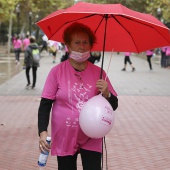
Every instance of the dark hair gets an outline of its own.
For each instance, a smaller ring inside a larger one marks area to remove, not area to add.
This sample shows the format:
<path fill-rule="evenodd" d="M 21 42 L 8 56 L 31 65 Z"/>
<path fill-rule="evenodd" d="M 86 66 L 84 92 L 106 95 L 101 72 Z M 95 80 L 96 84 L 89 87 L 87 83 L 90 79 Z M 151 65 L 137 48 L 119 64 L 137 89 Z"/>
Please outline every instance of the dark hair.
<path fill-rule="evenodd" d="M 92 48 L 95 42 L 96 44 L 96 38 L 94 33 L 93 32 L 88 26 L 81 23 L 76 22 L 70 25 L 64 30 L 63 35 L 63 39 L 66 45 L 67 44 L 69 45 L 71 42 L 73 34 L 78 33 L 84 33 L 88 35 L 89 39 L 89 41 Z"/>
<path fill-rule="evenodd" d="M 35 38 L 34 36 L 30 36 L 29 40 L 30 38 L 30 43 L 34 43 L 36 39 Z"/>

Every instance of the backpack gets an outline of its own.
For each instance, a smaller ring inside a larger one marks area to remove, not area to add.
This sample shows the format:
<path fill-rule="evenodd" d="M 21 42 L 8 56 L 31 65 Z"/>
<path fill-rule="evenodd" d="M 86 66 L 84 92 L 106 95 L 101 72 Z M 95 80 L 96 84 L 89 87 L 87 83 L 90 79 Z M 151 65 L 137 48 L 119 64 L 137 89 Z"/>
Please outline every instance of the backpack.
<path fill-rule="evenodd" d="M 32 52 L 31 56 L 32 54 L 33 62 L 35 63 L 39 63 L 40 58 L 40 54 L 39 49 L 32 49 L 31 54 Z"/>

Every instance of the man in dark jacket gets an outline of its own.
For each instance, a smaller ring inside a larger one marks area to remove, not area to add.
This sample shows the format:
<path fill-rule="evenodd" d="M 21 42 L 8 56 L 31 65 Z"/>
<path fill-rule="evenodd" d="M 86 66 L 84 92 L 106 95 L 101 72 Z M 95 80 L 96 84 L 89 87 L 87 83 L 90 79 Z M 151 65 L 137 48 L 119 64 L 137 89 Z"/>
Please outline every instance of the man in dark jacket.
<path fill-rule="evenodd" d="M 26 48 L 25 53 L 24 59 L 24 63 L 26 70 L 26 74 L 27 82 L 26 89 L 35 89 L 35 87 L 37 75 L 36 76 L 37 71 L 37 67 L 39 67 L 40 66 L 39 61 L 40 60 L 36 60 L 36 62 L 33 56 L 33 51 L 35 50 L 37 51 L 38 49 L 38 54 L 36 55 L 39 55 L 39 51 L 37 43 L 35 42 L 36 40 L 34 36 L 31 36 L 30 39 L 30 45 Z M 29 72 L 32 67 L 33 82 L 32 85 L 31 85 Z"/>

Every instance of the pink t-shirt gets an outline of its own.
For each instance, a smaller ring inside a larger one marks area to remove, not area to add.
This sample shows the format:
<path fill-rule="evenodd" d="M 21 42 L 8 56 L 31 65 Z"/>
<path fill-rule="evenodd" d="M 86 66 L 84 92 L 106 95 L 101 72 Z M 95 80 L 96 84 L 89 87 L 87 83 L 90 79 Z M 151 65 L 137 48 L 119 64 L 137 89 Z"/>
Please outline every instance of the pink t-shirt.
<path fill-rule="evenodd" d="M 166 49 L 166 56 L 170 56 L 170 46 L 167 46 Z"/>
<path fill-rule="evenodd" d="M 125 52 L 124 55 L 126 56 L 130 56 L 132 54 L 129 52 Z"/>
<path fill-rule="evenodd" d="M 96 83 L 100 76 L 100 68 L 92 63 L 88 62 L 87 68 L 81 72 L 76 71 L 70 64 L 69 59 L 52 68 L 48 76 L 42 93 L 42 97 L 50 99 L 55 100 L 53 104 L 52 111 L 51 125 L 52 135 L 52 143 L 51 154 L 60 156 L 71 155 L 75 154 L 79 148 L 101 152 L 102 150 L 102 139 L 92 139 L 85 135 L 80 128 L 79 121 L 79 115 L 82 107 L 86 101 L 99 93 L 98 89 L 96 87 Z M 118 95 L 113 88 L 110 82 L 107 77 L 108 87 L 110 92 L 116 96 Z M 104 78 L 107 75 L 103 72 Z"/>
<path fill-rule="evenodd" d="M 19 39 L 17 39 L 13 41 L 13 45 L 15 49 L 23 47 L 22 46 L 22 41 Z"/>
<path fill-rule="evenodd" d="M 161 50 L 162 52 L 166 52 L 166 47 L 162 47 Z"/>
<path fill-rule="evenodd" d="M 30 42 L 29 38 L 25 38 L 23 41 L 24 50 L 27 48 L 30 43 Z"/>
<path fill-rule="evenodd" d="M 146 51 L 146 55 L 150 56 L 148 55 L 153 55 L 154 51 L 152 50 L 148 50 Z"/>

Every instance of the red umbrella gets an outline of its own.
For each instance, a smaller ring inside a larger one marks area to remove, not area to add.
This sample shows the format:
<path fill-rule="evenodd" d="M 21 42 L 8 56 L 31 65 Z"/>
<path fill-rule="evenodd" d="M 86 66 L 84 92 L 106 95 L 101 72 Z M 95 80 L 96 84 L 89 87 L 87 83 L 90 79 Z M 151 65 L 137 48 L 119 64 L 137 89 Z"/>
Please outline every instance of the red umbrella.
<path fill-rule="evenodd" d="M 37 24 L 43 31 L 49 39 L 58 41 L 63 43 L 62 34 L 64 29 L 70 24 L 74 22 L 79 22 L 89 26 L 95 33 L 97 38 L 97 43 L 92 50 L 103 51 L 110 51 L 112 50 L 122 52 L 126 51 L 139 53 L 146 50 L 169 45 L 170 43 L 170 31 L 164 24 L 154 17 L 152 15 L 140 13 L 127 8 L 120 4 L 95 4 L 83 2 L 79 2 L 71 7 L 64 10 L 59 10 L 49 15 L 43 19 L 38 22 Z"/>

